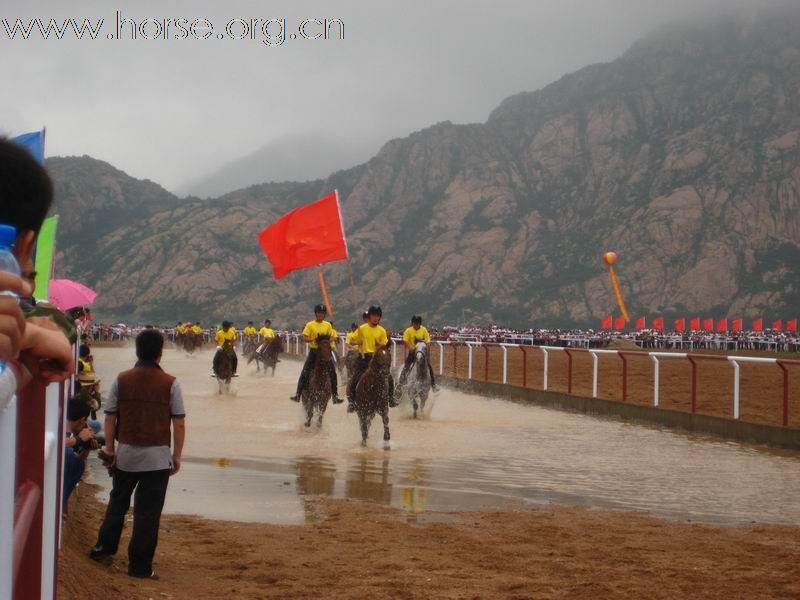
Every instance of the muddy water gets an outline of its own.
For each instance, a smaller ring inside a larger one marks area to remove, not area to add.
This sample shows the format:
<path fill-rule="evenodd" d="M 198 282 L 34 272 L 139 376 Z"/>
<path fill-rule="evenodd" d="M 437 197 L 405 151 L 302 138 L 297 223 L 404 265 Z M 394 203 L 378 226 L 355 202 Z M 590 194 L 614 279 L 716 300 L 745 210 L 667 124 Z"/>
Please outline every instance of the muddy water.
<path fill-rule="evenodd" d="M 669 518 L 729 524 L 756 522 L 800 524 L 800 454 L 772 452 L 749 446 L 478 397 L 447 390 L 435 397 L 428 418 L 414 421 L 403 407 L 392 410 L 390 451 L 383 450 L 380 421 L 373 422 L 369 447 L 361 448 L 357 417 L 345 413 L 344 405 L 330 407 L 321 430 L 303 430 L 299 405 L 289 401 L 301 366 L 290 359 L 280 363 L 275 378 L 256 374 L 255 367 L 242 364 L 231 395 L 221 397 L 210 373 L 211 353 L 190 358 L 168 349 L 162 365 L 179 378 L 186 400 L 188 432 L 183 471 L 172 480 L 166 510 L 231 520 L 297 523 L 316 518 L 304 498 L 319 494 L 363 500 L 401 507 L 423 519 L 447 518 L 441 512 L 471 510 L 500 510 L 532 504 L 559 503 L 610 509 L 646 511 Z M 133 349 L 95 349 L 96 365 L 107 389 L 115 374 L 133 364 Z M 108 484 L 108 478 L 95 468 L 95 481 Z"/>

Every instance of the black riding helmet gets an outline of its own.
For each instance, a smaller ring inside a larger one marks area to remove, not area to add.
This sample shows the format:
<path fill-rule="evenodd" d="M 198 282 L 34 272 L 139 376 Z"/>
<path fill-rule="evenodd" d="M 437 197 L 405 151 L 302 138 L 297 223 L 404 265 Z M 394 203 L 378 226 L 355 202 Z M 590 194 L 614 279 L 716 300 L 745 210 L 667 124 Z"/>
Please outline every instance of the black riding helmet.
<path fill-rule="evenodd" d="M 422 317 L 417 315 L 413 315 L 415 316 L 412 316 L 411 321 L 412 324 L 417 324 L 421 325 L 422 323 Z"/>
<path fill-rule="evenodd" d="M 382 311 L 380 307 L 378 306 L 370 306 L 367 312 L 368 316 L 376 315 L 381 316 L 382 316 Z"/>
<path fill-rule="evenodd" d="M 315 314 L 320 312 L 326 314 L 327 314 L 327 310 L 326 306 L 322 304 L 319 304 L 314 307 L 314 312 Z"/>

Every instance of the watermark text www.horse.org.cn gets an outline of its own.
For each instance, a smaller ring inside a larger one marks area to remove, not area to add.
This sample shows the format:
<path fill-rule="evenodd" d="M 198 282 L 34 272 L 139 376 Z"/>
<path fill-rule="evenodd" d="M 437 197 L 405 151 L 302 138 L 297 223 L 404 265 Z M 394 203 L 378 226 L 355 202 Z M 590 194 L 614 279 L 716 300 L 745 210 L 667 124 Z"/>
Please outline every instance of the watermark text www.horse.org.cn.
<path fill-rule="evenodd" d="M 268 47 L 281 47 L 288 41 L 345 40 L 345 24 L 340 18 L 305 18 L 291 21 L 286 18 L 232 18 L 220 25 L 210 19 L 201 17 L 186 17 L 138 18 L 125 15 L 118 9 L 112 22 L 105 19 L 67 18 L 61 20 L 37 18 L 4 18 L 0 19 L 0 40 L 4 38 L 8 41 L 37 39 L 42 40 L 57 40 L 70 39 L 92 41 L 143 40 L 147 41 L 218 40 L 256 41 Z"/>

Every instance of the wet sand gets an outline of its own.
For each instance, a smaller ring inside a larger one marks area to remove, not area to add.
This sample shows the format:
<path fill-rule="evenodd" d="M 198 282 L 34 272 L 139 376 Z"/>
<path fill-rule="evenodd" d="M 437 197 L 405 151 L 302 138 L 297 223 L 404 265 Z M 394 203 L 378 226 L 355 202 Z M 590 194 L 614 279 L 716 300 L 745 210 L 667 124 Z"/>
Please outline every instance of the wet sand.
<path fill-rule="evenodd" d="M 219 396 L 209 372 L 210 352 L 191 358 L 169 350 L 163 366 L 178 376 L 186 395 L 188 436 L 184 472 L 172 480 L 157 559 L 160 583 L 131 581 L 124 574 L 124 551 L 108 579 L 84 554 L 94 540 L 103 508 L 95 495 L 103 491 L 83 484 L 66 528 L 62 598 L 80 598 L 108 589 L 118 597 L 365 598 L 667 598 L 698 597 L 799 598 L 800 518 L 800 462 L 798 456 L 704 438 L 445 391 L 436 398 L 429 418 L 414 422 L 401 410 L 392 412 L 393 450 L 384 452 L 377 421 L 373 426 L 370 448 L 360 448 L 357 421 L 340 406 L 330 408 L 322 431 L 303 431 L 299 407 L 288 400 L 299 370 L 298 362 L 283 361 L 274 379 L 253 374 L 253 367 L 242 366 L 234 396 Z M 132 349 L 96 349 L 97 365 L 106 389 L 117 372 L 132 365 Z M 92 482 L 107 483 L 96 469 Z M 633 509 L 670 519 L 625 512 Z M 87 576 L 73 577 L 75 568 Z"/>

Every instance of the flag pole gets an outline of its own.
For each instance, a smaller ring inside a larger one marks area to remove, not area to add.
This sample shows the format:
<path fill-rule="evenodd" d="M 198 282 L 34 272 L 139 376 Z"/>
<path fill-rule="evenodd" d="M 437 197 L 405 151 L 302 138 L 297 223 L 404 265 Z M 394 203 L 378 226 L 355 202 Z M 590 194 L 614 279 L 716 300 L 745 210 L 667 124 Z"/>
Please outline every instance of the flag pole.
<path fill-rule="evenodd" d="M 319 268 L 319 278 L 323 299 L 329 315 L 331 317 L 335 316 L 333 310 L 329 296 L 326 282 L 322 266 L 320 263 Z"/>

